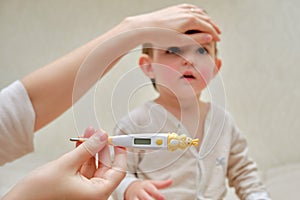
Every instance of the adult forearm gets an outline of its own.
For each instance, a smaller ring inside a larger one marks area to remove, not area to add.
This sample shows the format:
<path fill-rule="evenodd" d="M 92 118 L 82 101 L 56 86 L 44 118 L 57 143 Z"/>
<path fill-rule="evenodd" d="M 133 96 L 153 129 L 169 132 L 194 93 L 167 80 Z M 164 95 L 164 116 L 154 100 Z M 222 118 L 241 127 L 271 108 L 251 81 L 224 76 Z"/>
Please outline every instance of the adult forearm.
<path fill-rule="evenodd" d="M 138 43 L 134 43 L 130 38 L 134 37 L 132 32 L 123 36 L 119 36 L 122 32 L 127 31 L 128 27 L 120 25 L 101 36 L 66 55 L 28 75 L 21 80 L 25 87 L 28 93 L 36 113 L 35 130 L 39 129 L 50 122 L 66 110 L 75 102 L 100 78 L 107 72 L 122 54 L 138 45 Z M 77 90 L 73 90 L 75 86 Z"/>

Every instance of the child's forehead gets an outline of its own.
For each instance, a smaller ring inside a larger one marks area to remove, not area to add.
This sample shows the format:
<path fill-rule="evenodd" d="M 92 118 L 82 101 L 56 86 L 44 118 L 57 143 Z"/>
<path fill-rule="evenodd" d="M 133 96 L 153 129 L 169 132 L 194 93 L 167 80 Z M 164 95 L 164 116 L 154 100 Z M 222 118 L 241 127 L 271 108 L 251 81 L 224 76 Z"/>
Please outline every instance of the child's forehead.
<path fill-rule="evenodd" d="M 188 44 L 179 43 L 173 42 L 175 43 L 171 43 L 163 45 L 153 45 L 152 48 L 154 49 L 161 50 L 159 49 L 163 50 L 167 49 L 171 47 L 176 47 L 182 49 L 199 48 L 204 47 L 208 47 L 213 48 L 214 46 L 214 42 L 211 42 L 202 44 L 198 43 Z"/>
<path fill-rule="evenodd" d="M 196 47 L 210 47 L 212 48 L 216 46 L 216 41 L 213 40 L 208 42 L 204 42 L 203 38 L 203 34 L 194 34 L 188 35 L 182 34 L 184 35 L 175 39 L 168 39 L 168 41 L 162 44 L 162 43 L 154 45 L 151 47 L 158 49 L 165 49 L 171 47 L 187 48 Z"/>

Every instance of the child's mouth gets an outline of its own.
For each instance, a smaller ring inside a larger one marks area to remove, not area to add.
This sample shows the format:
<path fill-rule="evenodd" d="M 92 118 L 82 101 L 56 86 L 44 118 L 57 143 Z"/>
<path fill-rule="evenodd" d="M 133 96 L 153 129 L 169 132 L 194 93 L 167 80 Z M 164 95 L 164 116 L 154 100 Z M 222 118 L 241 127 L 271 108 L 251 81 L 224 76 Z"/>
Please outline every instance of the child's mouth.
<path fill-rule="evenodd" d="M 195 78 L 195 76 L 191 74 L 186 74 L 184 75 L 180 78 L 187 80 L 194 80 Z"/>
<path fill-rule="evenodd" d="M 189 78 L 194 79 L 196 78 L 192 75 L 183 75 L 183 78 Z"/>

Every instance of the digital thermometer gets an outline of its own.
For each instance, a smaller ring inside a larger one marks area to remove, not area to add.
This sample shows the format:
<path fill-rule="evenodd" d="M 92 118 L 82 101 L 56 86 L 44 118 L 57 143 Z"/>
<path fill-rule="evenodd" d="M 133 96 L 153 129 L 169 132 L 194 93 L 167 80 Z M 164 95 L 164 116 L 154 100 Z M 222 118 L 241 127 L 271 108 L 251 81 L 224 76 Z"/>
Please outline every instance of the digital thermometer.
<path fill-rule="evenodd" d="M 154 134 L 150 133 L 142 133 L 138 134 L 121 135 L 115 136 L 109 136 L 108 141 L 109 144 L 115 146 L 121 146 L 129 148 L 144 149 L 157 150 L 159 149 L 164 150 L 173 151 L 177 149 L 184 149 L 191 146 L 197 146 L 198 144 L 198 139 L 194 139 L 190 138 L 185 135 L 178 135 L 175 133 L 158 133 Z M 88 139 L 86 138 L 72 138 L 69 140 L 74 141 L 84 141 Z"/>

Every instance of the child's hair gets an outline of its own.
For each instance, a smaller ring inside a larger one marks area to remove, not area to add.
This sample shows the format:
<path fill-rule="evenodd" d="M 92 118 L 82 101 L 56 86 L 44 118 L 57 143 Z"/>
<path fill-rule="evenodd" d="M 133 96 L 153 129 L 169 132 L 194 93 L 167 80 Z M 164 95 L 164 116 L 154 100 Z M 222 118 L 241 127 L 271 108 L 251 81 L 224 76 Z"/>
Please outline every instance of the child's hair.
<path fill-rule="evenodd" d="M 151 57 L 153 57 L 153 49 L 152 44 L 148 43 L 144 43 L 142 46 L 142 53 L 147 55 Z M 153 86 L 156 91 L 157 89 L 155 79 L 152 78 L 150 79 Z"/>
<path fill-rule="evenodd" d="M 151 56 L 149 57 L 153 57 L 153 47 L 151 43 L 144 43 L 142 46 L 142 53 Z M 200 33 L 200 31 L 196 30 L 189 30 L 185 32 L 185 34 L 189 34 Z M 155 79 L 152 78 L 150 79 L 155 90 L 157 90 Z M 217 44 L 218 43 L 214 42 L 215 46 L 215 55 L 217 56 L 218 51 L 217 50 Z"/>
<path fill-rule="evenodd" d="M 151 56 L 149 57 L 153 57 L 153 47 L 151 43 L 144 43 L 142 46 L 142 53 Z"/>

